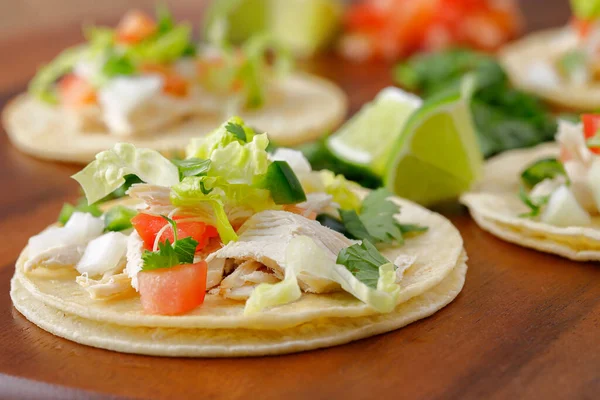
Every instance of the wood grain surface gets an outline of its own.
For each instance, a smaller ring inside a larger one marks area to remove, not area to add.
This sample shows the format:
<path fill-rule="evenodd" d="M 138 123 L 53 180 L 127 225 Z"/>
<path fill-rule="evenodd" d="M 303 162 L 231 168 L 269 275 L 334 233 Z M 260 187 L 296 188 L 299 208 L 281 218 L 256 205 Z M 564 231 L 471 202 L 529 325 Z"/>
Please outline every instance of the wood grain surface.
<path fill-rule="evenodd" d="M 600 269 L 596 263 L 576 263 L 503 242 L 479 229 L 461 206 L 451 205 L 440 210 L 461 230 L 470 259 L 465 289 L 453 303 L 435 315 L 400 330 L 342 346 L 287 356 L 244 359 L 169 359 L 121 354 L 83 346 L 52 336 L 27 321 L 12 307 L 8 292 L 16 258 L 29 237 L 54 220 L 63 202 L 78 197 L 78 187 L 68 176 L 78 169 L 70 165 L 42 162 L 19 153 L 9 143 L 5 135 L 0 135 L 0 170 L 4 195 L 0 197 L 0 376 L 0 398 L 100 398 L 305 399 L 403 398 L 448 399 L 598 399 L 600 394 Z M 9 20 L 15 33 L 0 38 L 0 53 L 4 54 L 0 69 L 0 103 L 4 103 L 24 85 L 38 64 L 66 45 L 77 41 L 77 21 L 98 11 L 107 22 L 114 21 L 126 5 L 151 2 L 133 1 L 35 1 L 23 2 L 43 7 L 66 2 L 78 8 L 72 12 L 52 12 L 52 20 L 40 24 L 32 17 L 32 26 L 16 19 L 28 14 L 15 12 L 15 21 L 3 10 L 0 25 Z M 353 112 L 391 80 L 388 66 L 379 64 L 353 65 L 330 56 L 306 64 L 302 67 L 337 81 L 350 96 Z M 529 29 L 558 25 L 568 19 L 567 1 L 552 0 L 523 1 Z M 175 4 L 176 15 L 183 16 L 198 12 L 190 1 Z"/>

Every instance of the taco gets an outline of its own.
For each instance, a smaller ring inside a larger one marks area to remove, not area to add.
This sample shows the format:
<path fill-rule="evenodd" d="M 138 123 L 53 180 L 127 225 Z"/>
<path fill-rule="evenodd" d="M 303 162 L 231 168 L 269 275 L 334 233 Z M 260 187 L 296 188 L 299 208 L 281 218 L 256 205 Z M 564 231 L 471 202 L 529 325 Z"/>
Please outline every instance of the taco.
<path fill-rule="evenodd" d="M 562 108 L 585 111 L 596 111 L 600 106 L 600 2 L 596 0 L 572 0 L 574 16 L 570 24 L 562 28 L 535 33 L 505 47 L 500 53 L 501 60 L 515 86 L 538 95 L 544 99 Z"/>
<path fill-rule="evenodd" d="M 480 227 L 505 240 L 542 251 L 557 254 L 577 261 L 600 260 L 600 156 L 600 142 L 597 137 L 600 126 L 600 115 L 582 115 L 583 124 L 576 124 L 561 120 L 555 143 L 544 144 L 534 148 L 509 151 L 491 159 L 486 163 L 484 178 L 474 192 L 463 195 L 461 201 L 468 206 L 471 214 Z"/>
<path fill-rule="evenodd" d="M 181 150 L 197 132 L 208 132 L 217 127 L 222 120 L 233 113 L 243 116 L 248 124 L 261 131 L 268 131 L 272 140 L 281 145 L 294 145 L 313 140 L 334 128 L 344 119 L 347 107 L 346 97 L 340 89 L 326 80 L 303 73 L 292 73 L 288 52 L 266 35 L 255 36 L 237 48 L 224 41 L 218 32 L 198 47 L 193 41 L 191 26 L 185 23 L 177 24 L 167 10 L 159 8 L 155 19 L 137 10 L 127 13 L 115 29 L 103 27 L 90 27 L 85 30 L 86 43 L 66 50 L 39 71 L 30 83 L 28 92 L 14 98 L 3 112 L 3 124 L 12 142 L 23 151 L 42 158 L 88 163 L 98 153 L 123 140 L 142 147 L 165 151 Z"/>
<path fill-rule="evenodd" d="M 95 160 L 74 176 L 86 193 L 87 203 L 64 206 L 57 223 L 30 239 L 18 261 L 10 290 L 14 305 L 26 318 L 51 333 L 83 344 L 124 352 L 166 356 L 250 356 L 288 353 L 340 344 L 392 330 L 428 316 L 450 303 L 463 287 L 467 267 L 462 238 L 454 226 L 443 217 L 381 189 L 370 192 L 330 171 L 313 171 L 301 152 L 283 148 L 269 155 L 267 134 L 257 134 L 236 116 L 208 135 L 191 141 L 185 159 L 170 161 L 155 151 L 123 143 L 97 155 Z M 134 174 L 138 179 L 122 198 L 106 197 Z M 100 199 L 112 199 L 97 206 Z"/>

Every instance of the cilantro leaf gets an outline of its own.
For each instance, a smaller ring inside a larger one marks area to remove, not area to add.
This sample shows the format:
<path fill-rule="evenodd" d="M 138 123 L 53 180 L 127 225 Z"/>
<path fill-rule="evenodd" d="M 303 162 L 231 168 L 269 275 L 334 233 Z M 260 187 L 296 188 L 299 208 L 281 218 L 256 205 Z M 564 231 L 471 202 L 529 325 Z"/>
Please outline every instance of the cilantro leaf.
<path fill-rule="evenodd" d="M 180 264 L 179 257 L 174 248 L 168 239 L 163 243 L 159 243 L 159 250 L 155 252 L 145 250 L 142 256 L 143 264 L 142 271 L 146 271 L 172 267 Z"/>
<path fill-rule="evenodd" d="M 367 239 L 375 241 L 369 233 L 367 229 L 358 215 L 355 210 L 346 210 L 340 209 L 339 212 L 341 219 L 346 231 L 354 238 L 359 239 Z"/>
<path fill-rule="evenodd" d="M 179 240 L 174 243 L 173 248 L 179 259 L 179 264 L 192 264 L 194 260 L 196 249 L 199 243 L 191 237 L 187 237 Z"/>
<path fill-rule="evenodd" d="M 336 263 L 344 266 L 359 280 L 370 287 L 376 289 L 379 278 L 379 266 L 390 263 L 377 249 L 369 240 L 365 239 L 361 244 L 356 244 L 341 250 L 337 258 Z"/>
<path fill-rule="evenodd" d="M 184 264 L 192 264 L 194 259 L 195 252 L 198 242 L 189 236 L 183 239 L 175 241 L 172 246 L 168 239 L 164 242 L 159 243 L 159 250 L 155 252 L 145 250 L 142 256 L 143 264 L 142 271 L 146 271 L 172 267 Z"/>
<path fill-rule="evenodd" d="M 74 205 L 67 203 L 64 204 L 59 214 L 58 221 L 61 224 L 66 224 L 71 217 L 74 212 L 80 212 L 92 214 L 95 217 L 100 217 L 103 213 L 96 204 L 89 205 L 84 197 L 78 201 L 77 205 Z"/>
<path fill-rule="evenodd" d="M 246 132 L 245 132 L 243 127 L 241 125 L 231 122 L 229 122 L 225 127 L 228 132 L 232 134 L 239 140 L 243 142 L 247 142 Z"/>
<path fill-rule="evenodd" d="M 183 178 L 191 176 L 205 176 L 210 168 L 211 160 L 205 160 L 197 158 L 190 158 L 182 160 L 171 160 L 172 163 L 177 166 L 179 172 L 180 180 L 183 180 Z"/>
<path fill-rule="evenodd" d="M 386 189 L 382 189 L 373 190 L 363 201 L 359 215 L 354 210 L 340 210 L 340 216 L 344 225 L 351 236 L 356 239 L 362 240 L 366 239 L 374 243 L 385 243 L 389 244 L 395 242 L 401 245 L 404 241 L 403 234 L 411 232 L 424 232 L 428 228 L 412 224 L 400 224 L 394 216 L 400 212 L 400 207 L 390 200 L 391 193 Z"/>
<path fill-rule="evenodd" d="M 544 196 L 537 200 L 537 201 L 529 197 L 527 193 L 525 188 L 521 185 L 519 192 L 519 196 L 521 200 L 526 206 L 530 208 L 530 212 L 520 214 L 519 217 L 526 218 L 537 217 L 540 213 L 542 208 L 549 200 L 550 196 Z"/>
<path fill-rule="evenodd" d="M 159 251 L 153 252 L 146 250 L 142 255 L 143 264 L 142 271 L 155 270 L 155 269 L 168 268 L 183 264 L 189 264 L 193 263 L 198 242 L 191 237 L 187 237 L 182 239 L 178 239 L 177 222 L 167 216 L 161 215 L 171 226 L 173 231 L 174 241 L 172 246 L 168 238 L 164 243 L 159 243 Z"/>

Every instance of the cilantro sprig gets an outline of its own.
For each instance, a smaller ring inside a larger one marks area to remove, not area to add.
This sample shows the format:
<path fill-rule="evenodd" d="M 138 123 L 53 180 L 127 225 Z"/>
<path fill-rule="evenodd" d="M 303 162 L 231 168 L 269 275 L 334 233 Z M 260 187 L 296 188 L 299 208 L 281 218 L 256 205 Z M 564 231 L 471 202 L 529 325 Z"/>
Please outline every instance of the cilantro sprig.
<path fill-rule="evenodd" d="M 395 242 L 401 245 L 404 241 L 404 235 L 411 232 L 417 233 L 426 231 L 428 228 L 423 226 L 412 224 L 402 224 L 398 222 L 394 216 L 400 212 L 400 207 L 388 198 L 393 195 L 386 189 L 382 188 L 373 191 L 366 196 L 363 202 L 359 213 L 353 210 L 339 210 L 341 219 L 347 231 L 351 237 L 360 240 L 367 240 L 374 244 L 381 243 L 391 244 Z"/>
<path fill-rule="evenodd" d="M 243 127 L 239 124 L 231 122 L 228 122 L 225 128 L 228 132 L 232 134 L 239 140 L 245 143 L 248 141 L 246 133 Z"/>
<path fill-rule="evenodd" d="M 195 252 L 198 242 L 190 237 L 178 239 L 176 222 L 169 217 L 161 216 L 166 219 L 173 229 L 174 240 L 172 245 L 168 239 L 163 243 L 159 243 L 159 250 L 154 252 L 145 250 L 142 256 L 143 265 L 142 266 L 142 271 L 149 271 L 158 269 L 169 268 L 184 264 L 193 264 Z"/>
<path fill-rule="evenodd" d="M 370 287 L 376 289 L 379 278 L 379 266 L 390 263 L 369 240 L 365 239 L 361 244 L 356 244 L 341 250 L 337 258 L 336 263 L 344 266 L 359 280 Z"/>

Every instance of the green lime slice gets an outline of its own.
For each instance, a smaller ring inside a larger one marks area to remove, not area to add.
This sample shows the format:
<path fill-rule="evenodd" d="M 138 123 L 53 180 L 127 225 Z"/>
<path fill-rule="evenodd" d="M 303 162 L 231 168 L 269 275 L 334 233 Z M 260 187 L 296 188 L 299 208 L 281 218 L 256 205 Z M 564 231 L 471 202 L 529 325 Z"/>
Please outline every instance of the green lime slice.
<path fill-rule="evenodd" d="M 465 84 L 461 92 L 455 92 L 427 102 L 411 116 L 395 144 L 387 165 L 387 173 L 384 177 L 385 186 L 398 195 L 424 205 L 428 205 L 455 198 L 470 188 L 473 182 L 480 177 L 483 161 L 470 110 L 470 84 Z"/>
<path fill-rule="evenodd" d="M 378 176 L 384 176 L 386 172 L 386 167 L 389 156 L 393 149 L 392 145 L 396 142 L 410 116 L 423 103 L 419 97 L 394 87 L 389 87 L 382 90 L 373 101 L 363 106 L 359 112 L 327 140 L 326 145 L 329 151 L 337 158 L 346 163 L 362 167 Z"/>
<path fill-rule="evenodd" d="M 270 33 L 283 44 L 291 49 L 298 56 L 309 56 L 329 44 L 338 30 L 343 10 L 342 4 L 335 0 L 286 0 L 284 1 L 271 1 Z"/>

